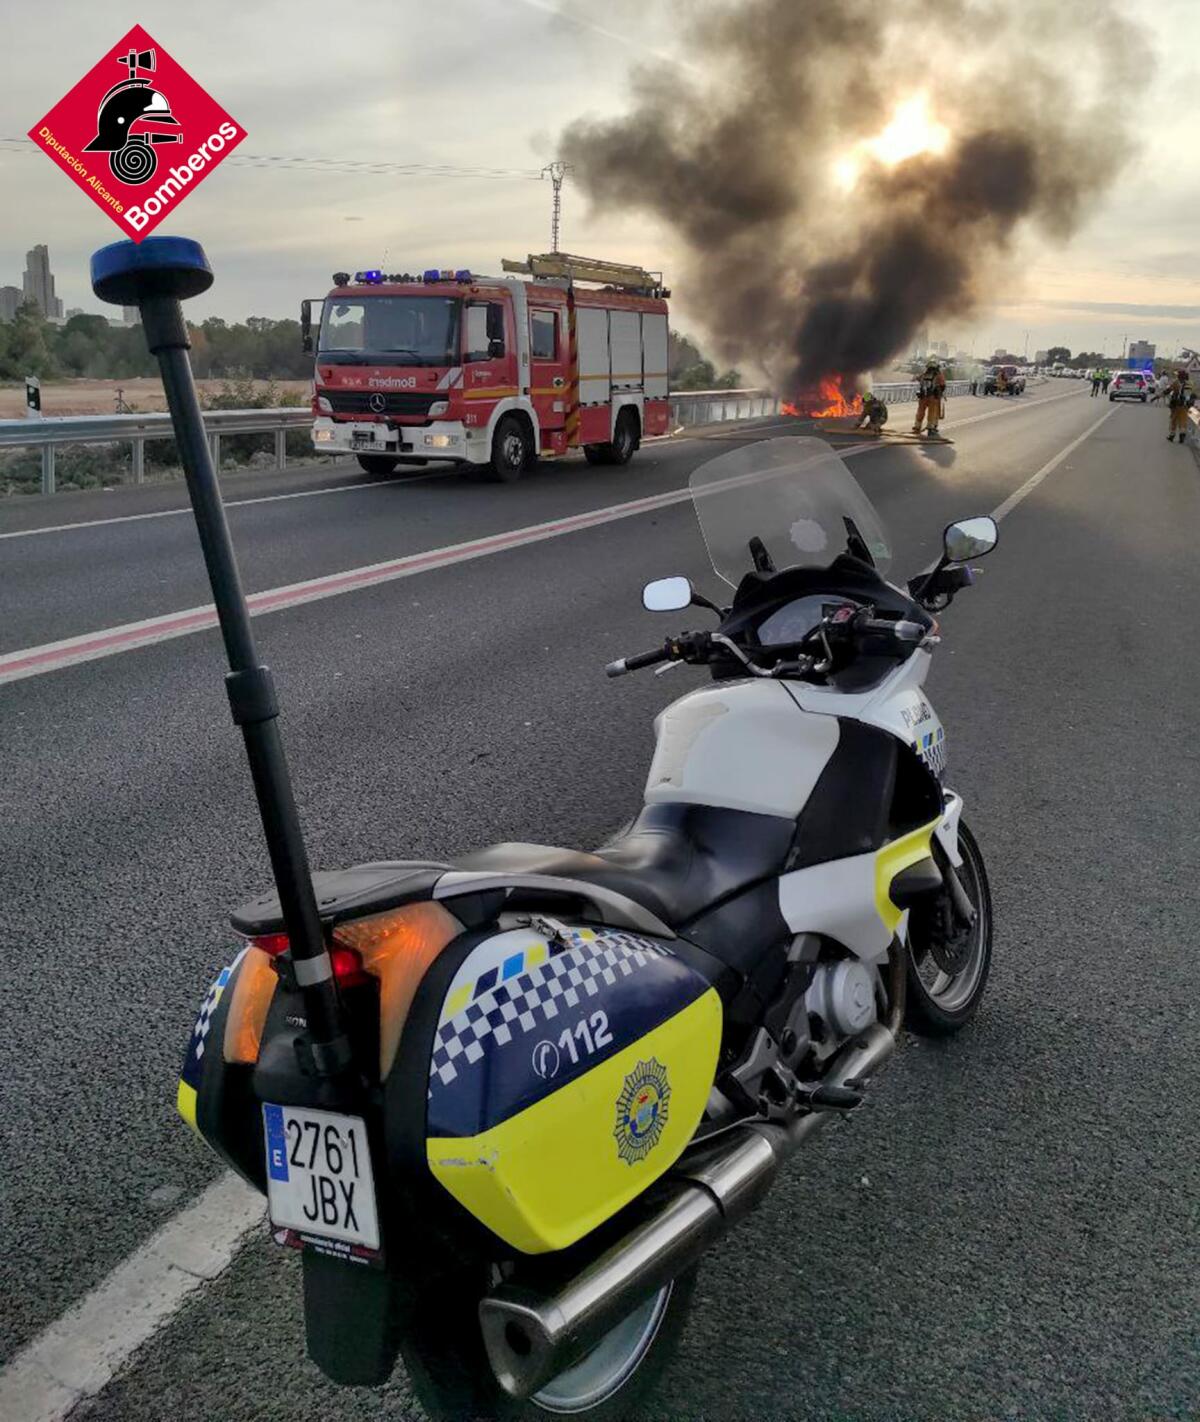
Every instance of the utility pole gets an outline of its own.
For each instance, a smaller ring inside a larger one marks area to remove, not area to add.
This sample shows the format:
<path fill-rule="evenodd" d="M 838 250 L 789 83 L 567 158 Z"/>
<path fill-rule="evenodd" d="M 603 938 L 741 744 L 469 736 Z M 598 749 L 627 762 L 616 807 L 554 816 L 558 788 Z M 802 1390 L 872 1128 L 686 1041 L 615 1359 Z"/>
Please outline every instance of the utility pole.
<path fill-rule="evenodd" d="M 541 169 L 541 176 L 550 178 L 553 189 L 551 236 L 552 238 L 551 251 L 556 254 L 559 250 L 561 214 L 561 191 L 566 174 L 572 170 L 568 165 L 558 159 Z"/>

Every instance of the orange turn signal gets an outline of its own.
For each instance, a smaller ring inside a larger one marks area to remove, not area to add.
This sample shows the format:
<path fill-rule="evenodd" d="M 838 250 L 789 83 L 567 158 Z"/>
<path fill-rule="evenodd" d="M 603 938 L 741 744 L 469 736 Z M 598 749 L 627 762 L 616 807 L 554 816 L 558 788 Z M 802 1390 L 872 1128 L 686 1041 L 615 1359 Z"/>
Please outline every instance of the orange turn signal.
<path fill-rule="evenodd" d="M 226 1062 L 252 1065 L 257 1062 L 268 1013 L 278 982 L 278 977 L 268 952 L 252 944 L 247 950 L 236 979 L 225 1028 L 223 1054 Z"/>
<path fill-rule="evenodd" d="M 407 1016 L 420 981 L 435 958 L 461 931 L 461 923 L 438 903 L 427 901 L 410 904 L 375 916 L 337 925 L 333 935 L 334 948 L 349 948 L 358 954 L 366 971 L 380 981 L 380 1080 L 384 1080 L 391 1069 Z"/>

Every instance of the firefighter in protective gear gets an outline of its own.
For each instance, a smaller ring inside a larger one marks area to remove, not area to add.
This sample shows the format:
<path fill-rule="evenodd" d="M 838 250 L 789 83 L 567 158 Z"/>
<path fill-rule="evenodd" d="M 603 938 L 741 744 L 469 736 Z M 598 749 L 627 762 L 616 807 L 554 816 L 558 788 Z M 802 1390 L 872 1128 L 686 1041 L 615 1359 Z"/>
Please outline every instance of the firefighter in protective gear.
<path fill-rule="evenodd" d="M 1181 444 L 1185 442 L 1189 426 L 1188 412 L 1195 400 L 1195 390 L 1187 371 L 1179 368 L 1165 393 L 1169 411 L 1169 429 L 1167 437 L 1169 442 L 1177 437 Z"/>
<path fill-rule="evenodd" d="M 860 429 L 865 428 L 874 434 L 881 434 L 884 425 L 888 418 L 888 411 L 885 403 L 868 390 L 864 393 L 862 411 L 856 426 Z"/>
<path fill-rule="evenodd" d="M 916 418 L 913 428 L 914 433 L 921 433 L 924 423 L 928 434 L 937 435 L 939 423 L 944 407 L 945 376 L 937 361 L 930 360 L 918 382 L 918 402 Z"/>

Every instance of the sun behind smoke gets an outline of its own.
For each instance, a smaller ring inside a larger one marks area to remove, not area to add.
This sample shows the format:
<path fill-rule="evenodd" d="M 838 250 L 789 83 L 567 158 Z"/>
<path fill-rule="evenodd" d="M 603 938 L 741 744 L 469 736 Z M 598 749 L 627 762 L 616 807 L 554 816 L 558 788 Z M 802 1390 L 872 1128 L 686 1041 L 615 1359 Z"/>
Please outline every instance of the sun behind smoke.
<path fill-rule="evenodd" d="M 877 135 L 859 142 L 850 153 L 835 160 L 833 172 L 835 181 L 845 192 L 853 188 L 866 162 L 873 159 L 886 167 L 894 167 L 907 159 L 923 153 L 942 154 L 950 141 L 950 131 L 928 113 L 928 94 L 921 92 L 900 103 L 886 127 Z"/>

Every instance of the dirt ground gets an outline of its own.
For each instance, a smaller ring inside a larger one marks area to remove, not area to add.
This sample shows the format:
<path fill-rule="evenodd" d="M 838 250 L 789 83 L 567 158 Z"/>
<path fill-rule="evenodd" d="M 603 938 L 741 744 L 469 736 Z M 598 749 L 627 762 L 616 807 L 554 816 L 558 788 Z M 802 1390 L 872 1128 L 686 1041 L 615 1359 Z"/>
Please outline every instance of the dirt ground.
<path fill-rule="evenodd" d="M 141 377 L 124 380 L 74 379 L 42 383 L 42 413 L 47 416 L 117 413 L 116 392 L 122 390 L 124 403 L 134 412 L 162 411 L 166 408 L 161 385 L 157 378 Z M 25 409 L 24 383 L 0 383 L 0 419 L 23 417 Z M 287 393 L 304 397 L 310 388 L 308 380 L 281 380 L 274 383 L 281 395 Z M 202 394 L 220 392 L 225 382 L 218 379 L 197 381 Z M 270 382 L 256 381 L 256 386 L 264 387 Z"/>

